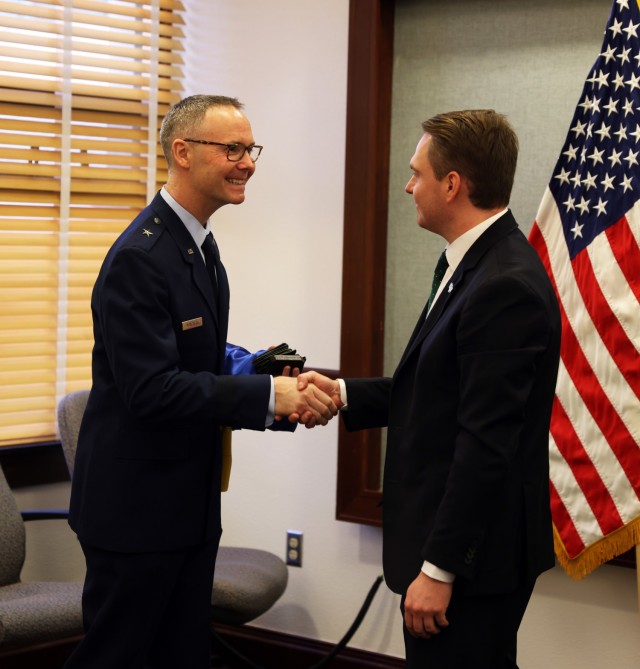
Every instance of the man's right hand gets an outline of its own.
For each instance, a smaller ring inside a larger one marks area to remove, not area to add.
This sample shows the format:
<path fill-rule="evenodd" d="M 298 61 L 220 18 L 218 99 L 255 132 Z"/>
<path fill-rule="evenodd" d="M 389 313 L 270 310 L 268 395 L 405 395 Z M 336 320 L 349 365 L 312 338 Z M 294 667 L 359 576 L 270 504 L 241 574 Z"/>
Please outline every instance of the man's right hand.
<path fill-rule="evenodd" d="M 316 386 L 333 400 L 338 409 L 342 408 L 342 403 L 340 389 L 340 384 L 336 381 L 315 371 L 308 371 L 298 375 L 298 390 L 303 391 L 310 385 Z M 295 414 L 288 417 L 290 421 L 303 423 L 308 427 L 314 427 L 310 424 L 308 415 L 301 415 Z"/>
<path fill-rule="evenodd" d="M 334 402 L 338 408 L 342 407 L 340 388 L 339 382 L 315 371 L 302 372 L 298 377 L 298 390 L 304 390 L 310 384 L 315 385 L 330 397 Z"/>
<path fill-rule="evenodd" d="M 275 393 L 275 414 L 281 416 L 288 416 L 292 422 L 299 421 L 307 427 L 313 427 L 318 424 L 326 425 L 331 418 L 337 414 L 338 408 L 333 399 L 320 388 L 313 384 L 306 382 L 300 388 L 296 377 L 279 376 L 273 378 Z"/>

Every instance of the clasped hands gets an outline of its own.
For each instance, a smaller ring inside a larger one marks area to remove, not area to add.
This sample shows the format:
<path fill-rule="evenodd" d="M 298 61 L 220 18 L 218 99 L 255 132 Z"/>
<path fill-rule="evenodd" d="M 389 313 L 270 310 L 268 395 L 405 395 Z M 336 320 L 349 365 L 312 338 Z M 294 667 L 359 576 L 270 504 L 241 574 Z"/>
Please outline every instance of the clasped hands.
<path fill-rule="evenodd" d="M 282 376 L 274 377 L 275 401 L 275 408 L 276 420 L 280 420 L 286 416 L 291 423 L 297 422 L 303 424 L 308 428 L 312 428 L 318 425 L 326 425 L 331 418 L 337 414 L 342 405 L 339 383 L 321 374 L 311 371 L 300 374 L 296 369 L 291 376 L 291 368 L 285 367 Z"/>

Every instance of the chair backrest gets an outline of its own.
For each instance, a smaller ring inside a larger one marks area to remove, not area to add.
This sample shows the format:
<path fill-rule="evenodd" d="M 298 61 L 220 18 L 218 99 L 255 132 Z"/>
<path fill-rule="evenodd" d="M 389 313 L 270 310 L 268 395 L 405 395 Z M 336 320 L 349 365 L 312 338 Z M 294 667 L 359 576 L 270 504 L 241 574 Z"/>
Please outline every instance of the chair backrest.
<path fill-rule="evenodd" d="M 0 466 L 0 586 L 9 585 L 19 582 L 21 572 L 25 558 L 25 531 L 24 524 L 13 494 Z"/>
<path fill-rule="evenodd" d="M 70 475 L 74 474 L 73 473 L 76 450 L 81 423 L 89 395 L 89 390 L 80 390 L 65 395 L 59 402 L 57 415 L 58 425 L 58 431 L 66 462 Z"/>

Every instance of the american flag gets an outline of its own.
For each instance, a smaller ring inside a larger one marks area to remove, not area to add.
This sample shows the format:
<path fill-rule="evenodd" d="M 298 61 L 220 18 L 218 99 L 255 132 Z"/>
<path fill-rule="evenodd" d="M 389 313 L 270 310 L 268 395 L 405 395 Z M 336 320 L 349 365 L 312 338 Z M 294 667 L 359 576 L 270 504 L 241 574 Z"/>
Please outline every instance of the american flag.
<path fill-rule="evenodd" d="M 560 304 L 563 324 L 560 367 L 550 431 L 550 489 L 557 558 L 569 575 L 578 579 L 640 542 L 640 203 L 640 13 L 637 0 L 615 0 L 606 28 L 602 51 L 588 76 L 564 145 L 539 210 L 529 239 L 540 255 L 553 282 Z"/>

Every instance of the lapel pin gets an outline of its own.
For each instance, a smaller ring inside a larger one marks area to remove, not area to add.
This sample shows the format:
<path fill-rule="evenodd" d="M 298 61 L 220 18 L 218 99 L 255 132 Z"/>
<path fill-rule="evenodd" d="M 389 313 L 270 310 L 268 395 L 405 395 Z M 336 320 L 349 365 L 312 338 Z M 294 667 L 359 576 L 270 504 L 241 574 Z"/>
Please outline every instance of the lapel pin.
<path fill-rule="evenodd" d="M 148 237 L 154 234 L 149 230 L 145 228 L 143 230 L 143 234 L 147 236 Z"/>
<path fill-rule="evenodd" d="M 154 218 L 154 223 L 158 225 L 161 223 L 161 220 L 157 217 Z"/>
<path fill-rule="evenodd" d="M 193 255 L 194 254 L 194 250 L 192 248 L 188 248 L 187 251 L 187 252 L 189 255 Z"/>
<path fill-rule="evenodd" d="M 448 292 L 451 293 L 453 289 L 453 284 L 451 283 L 449 283 L 448 288 Z"/>

